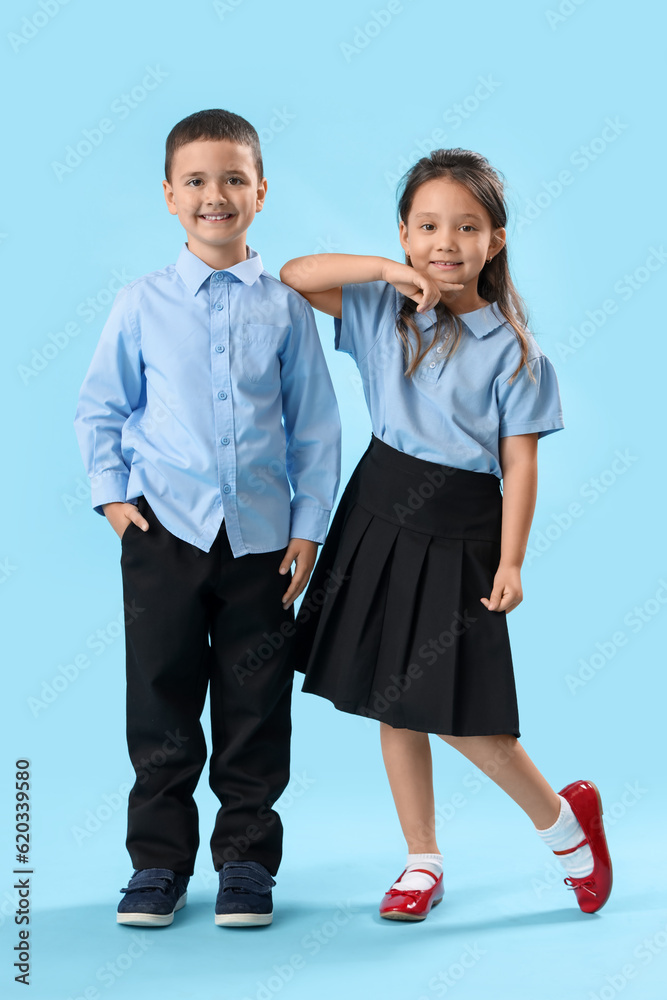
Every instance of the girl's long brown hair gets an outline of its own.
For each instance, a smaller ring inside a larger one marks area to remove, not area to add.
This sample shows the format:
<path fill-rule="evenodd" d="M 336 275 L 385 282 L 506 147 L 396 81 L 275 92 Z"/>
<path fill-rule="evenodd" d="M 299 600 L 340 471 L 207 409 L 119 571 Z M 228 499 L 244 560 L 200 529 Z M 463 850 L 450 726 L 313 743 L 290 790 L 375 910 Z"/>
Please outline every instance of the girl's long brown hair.
<path fill-rule="evenodd" d="M 508 219 L 504 195 L 504 185 L 500 175 L 481 154 L 459 148 L 435 150 L 418 161 L 404 176 L 401 183 L 398 205 L 398 216 L 406 225 L 416 190 L 423 183 L 434 178 L 447 177 L 462 183 L 487 211 L 493 228 L 504 228 Z M 496 304 L 502 314 L 514 330 L 521 349 L 521 360 L 509 381 L 514 380 L 527 361 L 528 343 L 525 333 L 527 326 L 527 310 L 513 283 L 509 269 L 506 244 L 483 268 L 478 279 L 478 292 L 481 297 Z M 441 300 L 435 305 L 436 323 L 431 343 L 424 345 L 420 331 L 413 318 L 418 304 L 406 296 L 397 317 L 397 332 L 403 343 L 407 377 L 412 377 L 418 366 L 437 340 L 442 339 L 447 346 L 446 357 L 451 356 L 458 348 L 463 331 L 462 321 Z M 412 266 L 408 254 L 405 263 Z M 528 368 L 530 377 L 534 379 L 533 372 Z"/>

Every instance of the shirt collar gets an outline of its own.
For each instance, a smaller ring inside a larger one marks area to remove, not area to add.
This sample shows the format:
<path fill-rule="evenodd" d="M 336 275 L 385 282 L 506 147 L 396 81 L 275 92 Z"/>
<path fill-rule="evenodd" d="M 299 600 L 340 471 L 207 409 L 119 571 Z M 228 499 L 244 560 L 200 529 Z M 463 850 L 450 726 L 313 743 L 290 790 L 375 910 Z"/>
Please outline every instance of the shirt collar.
<path fill-rule="evenodd" d="M 175 267 L 177 272 L 190 290 L 195 296 L 207 278 L 216 271 L 190 251 L 186 243 L 184 243 L 179 254 Z M 247 285 L 252 285 L 263 271 L 263 267 L 260 255 L 252 248 L 248 247 L 249 254 L 248 258 L 220 272 L 232 276 L 234 280 L 238 280 Z"/>
<path fill-rule="evenodd" d="M 506 322 L 497 304 L 495 302 L 476 310 L 458 315 L 463 323 L 478 340 L 482 338 Z M 413 317 L 421 332 L 428 330 L 435 323 L 435 309 L 423 313 L 415 312 Z"/>

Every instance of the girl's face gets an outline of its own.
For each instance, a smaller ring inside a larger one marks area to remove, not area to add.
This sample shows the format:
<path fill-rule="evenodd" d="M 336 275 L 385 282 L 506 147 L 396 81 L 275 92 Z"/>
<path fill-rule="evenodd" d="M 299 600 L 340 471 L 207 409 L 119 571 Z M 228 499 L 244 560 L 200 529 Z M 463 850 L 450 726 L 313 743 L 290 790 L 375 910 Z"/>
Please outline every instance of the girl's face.
<path fill-rule="evenodd" d="M 447 177 L 438 177 L 425 182 L 416 189 L 406 225 L 401 219 L 399 229 L 401 245 L 411 260 L 413 267 L 438 280 L 450 275 L 452 281 L 463 284 L 464 288 L 454 292 L 442 292 L 441 299 L 459 312 L 470 311 L 486 304 L 477 291 L 478 277 L 487 260 L 501 250 L 506 240 L 505 228 L 493 228 L 489 214 L 464 184 Z"/>

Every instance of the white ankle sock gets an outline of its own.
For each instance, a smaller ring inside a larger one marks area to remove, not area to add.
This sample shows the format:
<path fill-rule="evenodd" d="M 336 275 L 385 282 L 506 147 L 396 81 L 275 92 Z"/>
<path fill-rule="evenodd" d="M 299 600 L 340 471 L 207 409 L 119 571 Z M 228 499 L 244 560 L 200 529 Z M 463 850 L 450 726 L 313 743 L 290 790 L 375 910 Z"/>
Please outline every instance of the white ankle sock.
<path fill-rule="evenodd" d="M 558 819 L 552 826 L 543 830 L 537 829 L 537 833 L 553 852 L 568 850 L 581 843 L 585 836 L 581 826 L 576 818 L 568 801 L 560 795 L 561 809 Z M 592 872 L 594 868 L 594 862 L 590 847 L 587 842 L 579 849 L 563 855 L 557 855 L 559 860 L 569 877 L 578 878 L 584 877 Z"/>
<path fill-rule="evenodd" d="M 407 854 L 406 870 L 400 880 L 393 884 L 391 888 L 409 890 L 430 890 L 442 873 L 442 854 Z M 417 871 L 413 869 L 420 869 L 433 873 L 434 879 L 422 871 Z"/>

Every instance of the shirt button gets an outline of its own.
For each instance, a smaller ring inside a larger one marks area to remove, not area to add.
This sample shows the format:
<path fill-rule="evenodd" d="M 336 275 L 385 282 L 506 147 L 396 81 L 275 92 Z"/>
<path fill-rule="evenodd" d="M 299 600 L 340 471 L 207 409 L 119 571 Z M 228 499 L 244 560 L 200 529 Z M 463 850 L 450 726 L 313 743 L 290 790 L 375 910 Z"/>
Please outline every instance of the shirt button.
<path fill-rule="evenodd" d="M 221 437 L 221 442 L 223 445 L 227 445 L 230 443 L 230 439 L 227 437 L 223 437 L 222 439 Z"/>
<path fill-rule="evenodd" d="M 223 280 L 223 276 L 221 272 L 216 272 L 214 278 L 215 282 L 219 282 Z"/>
<path fill-rule="evenodd" d="M 223 345 L 217 344 L 219 345 L 216 345 L 215 349 L 217 353 L 222 353 L 225 351 L 225 347 Z"/>
<path fill-rule="evenodd" d="M 227 398 L 227 393 L 223 391 L 219 391 L 218 394 L 218 398 L 219 398 L 223 400 Z"/>
<path fill-rule="evenodd" d="M 435 368 L 436 366 L 437 365 L 433 362 L 428 366 L 431 368 Z"/>
<path fill-rule="evenodd" d="M 231 487 L 228 485 L 224 485 L 223 489 L 223 493 L 228 494 L 231 492 Z"/>
<path fill-rule="evenodd" d="M 441 346 L 437 347 L 437 353 L 442 353 L 443 349 L 443 346 Z"/>
<path fill-rule="evenodd" d="M 223 310 L 224 309 L 224 305 L 221 303 L 217 303 L 216 305 L 216 309 L 219 311 Z"/>

